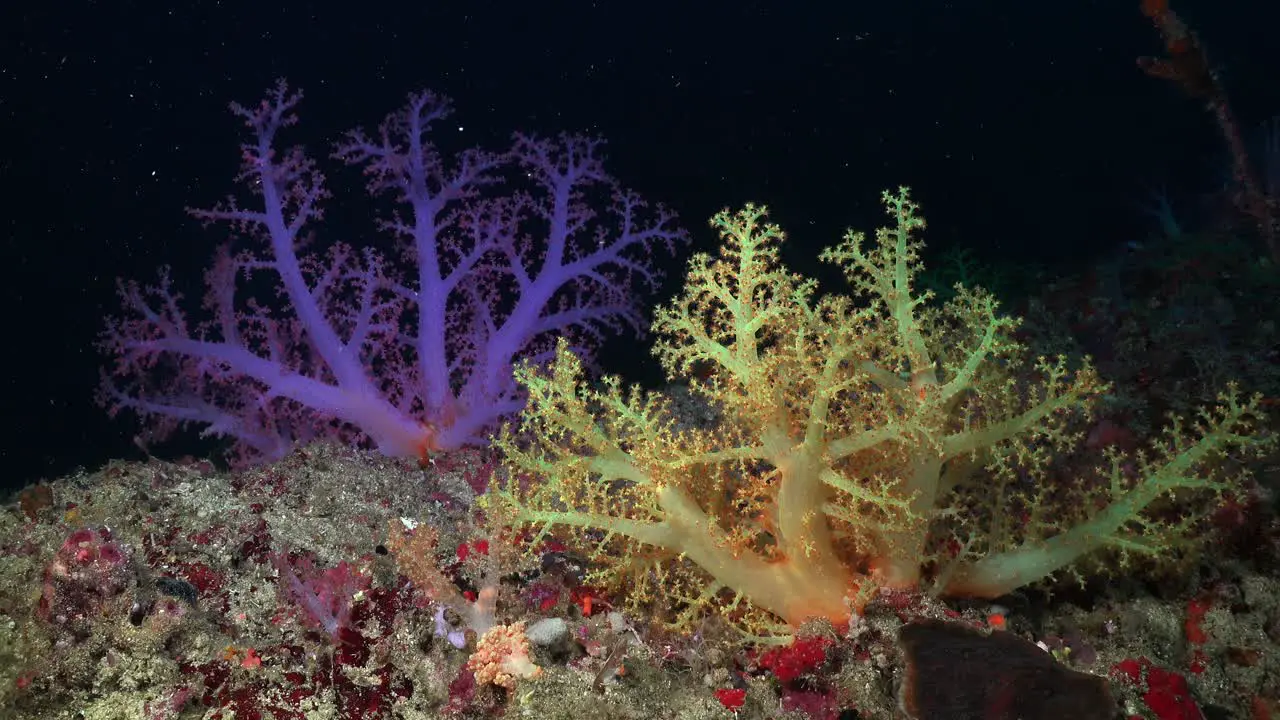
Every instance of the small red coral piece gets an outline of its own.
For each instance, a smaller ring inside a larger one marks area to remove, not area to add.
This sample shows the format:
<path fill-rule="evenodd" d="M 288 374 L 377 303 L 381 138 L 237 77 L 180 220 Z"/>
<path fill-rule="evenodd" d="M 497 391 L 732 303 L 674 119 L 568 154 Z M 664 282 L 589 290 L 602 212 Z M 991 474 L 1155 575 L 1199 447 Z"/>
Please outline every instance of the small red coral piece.
<path fill-rule="evenodd" d="M 735 710 L 743 706 L 745 702 L 746 689 L 730 689 L 722 688 L 715 690 L 714 694 L 717 700 L 726 708 L 731 710 Z"/>
<path fill-rule="evenodd" d="M 830 643 L 828 639 L 821 637 L 797 638 L 791 646 L 771 649 L 761 656 L 760 665 L 770 670 L 781 683 L 788 683 L 813 670 L 826 659 L 826 650 Z"/>
<path fill-rule="evenodd" d="M 1187 614 L 1184 624 L 1184 630 L 1187 641 L 1193 644 L 1204 644 L 1208 639 L 1208 634 L 1203 630 L 1202 623 L 1205 615 L 1212 606 L 1212 601 L 1205 599 L 1192 599 L 1187 606 Z"/>
<path fill-rule="evenodd" d="M 1120 662 L 1113 668 L 1116 673 L 1133 684 L 1140 685 L 1145 673 L 1146 689 L 1143 695 L 1143 702 L 1162 720 L 1204 720 L 1204 716 L 1192 696 L 1184 676 L 1178 673 L 1166 670 L 1155 665 L 1146 657 L 1135 659 L 1127 659 Z"/>

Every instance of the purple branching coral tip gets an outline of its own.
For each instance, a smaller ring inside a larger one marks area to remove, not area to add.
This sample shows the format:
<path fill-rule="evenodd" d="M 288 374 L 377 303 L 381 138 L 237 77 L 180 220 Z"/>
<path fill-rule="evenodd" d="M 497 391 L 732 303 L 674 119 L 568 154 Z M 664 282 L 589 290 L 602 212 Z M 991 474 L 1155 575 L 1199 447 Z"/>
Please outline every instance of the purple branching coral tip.
<path fill-rule="evenodd" d="M 517 361 L 547 358 L 561 336 L 586 356 L 606 334 L 645 329 L 639 296 L 659 283 L 656 251 L 672 253 L 687 240 L 671 212 L 621 187 L 604 169 L 601 139 L 572 135 L 542 138 L 516 134 L 510 147 L 497 153 L 473 149 L 449 156 L 433 144 L 430 127 L 452 113 L 448 99 L 428 92 L 414 94 L 374 132 L 352 131 L 337 146 L 332 157 L 362 169 L 369 193 L 395 208 L 374 222 L 395 241 L 393 253 L 326 240 L 320 222 L 331 193 L 318 163 L 301 149 L 282 146 L 277 136 L 296 123 L 300 95 L 281 81 L 260 104 L 231 107 L 248 128 L 239 180 L 248 191 L 215 207 L 190 211 L 205 223 L 226 225 L 232 232 L 206 274 L 205 314 L 194 318 L 179 283 L 163 268 L 155 283 L 119 282 L 123 311 L 107 322 L 99 346 L 112 359 L 102 378 L 99 399 L 111 412 L 132 411 L 149 424 L 139 443 L 157 442 L 184 425 L 235 441 L 234 459 L 242 464 L 281 457 L 297 444 L 320 438 L 366 442 L 393 456 L 413 457 L 486 441 L 487 431 L 525 404 L 511 371 Z"/>

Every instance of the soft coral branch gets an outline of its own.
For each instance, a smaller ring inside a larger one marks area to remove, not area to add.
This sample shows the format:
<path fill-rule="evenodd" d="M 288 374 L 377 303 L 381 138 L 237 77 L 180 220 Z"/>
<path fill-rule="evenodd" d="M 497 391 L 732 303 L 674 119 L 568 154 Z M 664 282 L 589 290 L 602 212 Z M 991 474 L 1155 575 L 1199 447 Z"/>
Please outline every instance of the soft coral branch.
<path fill-rule="evenodd" d="M 450 160 L 432 141 L 430 128 L 452 112 L 448 100 L 430 93 L 415 94 L 371 135 L 354 130 L 337 147 L 334 157 L 363 168 L 370 192 L 391 198 L 395 210 L 377 223 L 400 243 L 395 257 L 339 243 L 320 244 L 313 236 L 330 195 L 318 166 L 299 148 L 281 149 L 278 135 L 296 122 L 301 95 L 280 82 L 257 107 L 231 106 L 248 128 L 239 180 L 251 197 L 191 212 L 204 222 L 230 225 L 235 235 L 206 276 L 205 320 L 192 324 L 166 269 L 157 284 L 119 283 L 124 312 L 107 323 L 100 346 L 115 359 L 103 380 L 100 398 L 112 411 L 129 410 L 150 419 L 158 438 L 187 423 L 235 440 L 243 458 L 277 457 L 298 441 L 324 436 L 367 439 L 388 455 L 413 456 L 431 449 L 483 442 L 485 431 L 524 403 L 510 369 L 519 358 L 546 356 L 554 336 L 569 336 L 584 354 L 607 332 L 644 327 L 635 293 L 658 279 L 651 253 L 685 241 L 671 213 L 621 188 L 604 172 L 600 141 L 566 135 L 550 141 L 518 135 L 509 152 L 463 151 Z"/>
<path fill-rule="evenodd" d="M 1175 83 L 1191 98 L 1204 101 L 1214 115 L 1232 158 L 1233 175 L 1238 187 L 1237 205 L 1257 222 L 1260 234 L 1273 261 L 1280 264 L 1280 244 L 1277 240 L 1272 202 L 1263 191 L 1250 161 L 1249 153 L 1232 110 L 1228 95 L 1198 35 L 1170 8 L 1168 0 L 1142 0 L 1141 9 L 1160 33 L 1166 52 L 1164 57 L 1138 57 L 1138 66 L 1149 75 Z"/>
<path fill-rule="evenodd" d="M 1086 359 L 1031 358 L 991 296 L 963 286 L 944 304 L 916 291 L 923 222 L 906 189 L 882 196 L 892 222 L 871 240 L 855 232 L 822 256 L 845 270 L 853 294 L 818 297 L 815 283 L 788 272 L 780 263 L 781 230 L 765 223 L 763 207 L 720 213 L 713 222 L 725 240 L 718 258 L 700 254 L 691 262 L 684 292 L 658 314 L 658 355 L 672 380 L 683 380 L 716 411 L 710 427 L 681 427 L 665 396 L 624 389 L 617 378 L 587 384 L 579 360 L 563 347 L 549 370 L 524 365 L 516 374 L 530 394 L 520 427 L 498 439 L 514 478 L 536 477 L 538 482 L 507 481 L 485 498 L 496 518 L 533 531 L 535 548 L 549 535 L 570 544 L 593 561 L 590 582 L 625 590 L 634 604 L 659 600 L 681 626 L 708 610 L 755 631 L 770 629 L 770 617 L 795 626 L 814 616 L 844 622 L 878 586 L 915 587 L 928 578 L 942 594 L 993 596 L 1050 575 L 1094 551 L 1156 547 L 1195 525 L 1171 526 L 1146 511 L 1161 494 L 1221 490 L 1215 463 L 1229 450 L 1257 451 L 1267 443 L 1253 435 L 1255 404 L 1224 395 L 1225 409 L 1203 415 L 1195 426 L 1173 428 L 1161 453 L 1140 458 L 1138 478 L 1129 479 L 1114 465 L 1100 488 L 1083 478 L 1052 487 L 1048 468 L 1080 439 L 1070 424 L 1105 388 Z"/>

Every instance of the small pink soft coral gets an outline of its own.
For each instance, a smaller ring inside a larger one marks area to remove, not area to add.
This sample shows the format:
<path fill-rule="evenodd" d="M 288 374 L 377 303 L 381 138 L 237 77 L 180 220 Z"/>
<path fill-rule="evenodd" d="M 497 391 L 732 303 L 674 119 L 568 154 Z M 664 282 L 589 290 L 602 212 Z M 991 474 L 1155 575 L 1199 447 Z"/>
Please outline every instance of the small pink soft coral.
<path fill-rule="evenodd" d="M 518 679 L 533 679 L 542 675 L 542 668 L 535 665 L 529 657 L 530 644 L 525 634 L 525 622 L 518 622 L 508 625 L 497 625 L 486 632 L 478 641 L 476 651 L 469 659 L 466 667 L 474 673 L 476 683 L 482 685 L 491 683 L 512 690 Z"/>
<path fill-rule="evenodd" d="M 294 557 L 282 554 L 273 556 L 273 563 L 280 575 L 279 586 L 281 595 L 301 609 L 300 617 L 308 626 L 325 631 L 336 643 L 341 640 L 344 632 L 350 625 L 353 608 L 359 594 L 369 588 L 371 578 L 349 563 L 343 562 L 332 568 L 324 570 L 317 569 L 309 558 L 304 556 Z"/>
<path fill-rule="evenodd" d="M 76 634 L 86 631 L 91 619 L 99 615 L 103 606 L 126 589 L 132 576 L 129 570 L 128 553 L 115 542 L 109 530 L 82 528 L 69 535 L 45 570 L 38 612 L 40 618 L 55 625 L 70 627 Z"/>

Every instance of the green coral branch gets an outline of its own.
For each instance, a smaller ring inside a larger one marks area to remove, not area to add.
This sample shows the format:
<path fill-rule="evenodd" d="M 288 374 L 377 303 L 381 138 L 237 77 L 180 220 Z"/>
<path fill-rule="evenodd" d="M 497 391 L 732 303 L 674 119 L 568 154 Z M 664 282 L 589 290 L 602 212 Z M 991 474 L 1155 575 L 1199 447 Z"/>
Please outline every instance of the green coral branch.
<path fill-rule="evenodd" d="M 1260 396 L 1242 401 L 1234 387 L 1220 396 L 1218 409 L 1201 411 L 1198 421 L 1188 430 L 1177 418 L 1166 435 L 1164 446 L 1156 457 L 1139 457 L 1138 481 L 1130 482 L 1122 465 L 1113 461 L 1110 469 L 1112 497 L 1106 506 L 1083 521 L 1047 539 L 1028 542 L 1008 551 L 991 554 L 956 571 L 946 589 L 949 594 L 995 597 L 1049 576 L 1088 554 L 1109 546 L 1122 550 L 1136 550 L 1149 554 L 1168 549 L 1168 540 L 1149 548 L 1121 530 L 1130 525 L 1166 531 L 1179 527 L 1186 532 L 1197 524 L 1183 520 L 1166 523 L 1141 514 L 1158 498 L 1182 490 L 1221 492 L 1229 485 L 1215 478 L 1207 466 L 1212 460 L 1232 451 L 1259 456 L 1274 447 L 1274 438 L 1257 434 Z"/>
<path fill-rule="evenodd" d="M 1075 368 L 1063 357 L 1033 361 L 1014 337 L 1017 319 L 999 315 L 996 300 L 978 290 L 963 289 L 944 304 L 912 289 L 920 269 L 922 219 L 906 188 L 881 195 L 892 225 L 877 231 L 873 242 L 853 231 L 821 257 L 842 267 L 852 292 L 819 298 L 816 283 L 788 272 L 779 259 L 784 236 L 759 205 L 717 214 L 712 222 L 722 239 L 721 253 L 692 260 L 684 292 L 657 313 L 655 352 L 671 379 L 685 382 L 718 410 L 716 428 L 677 430 L 670 403 L 607 378 L 596 388 L 583 382 L 581 364 L 562 341 L 549 368 L 521 367 L 515 374 L 530 398 L 518 428 L 505 430 L 494 443 L 507 456 L 508 478 L 489 495 L 493 518 L 590 549 L 593 577 L 618 589 L 640 587 L 637 597 L 675 602 L 678 622 L 692 622 L 696 609 L 766 631 L 768 615 L 794 626 L 814 616 L 843 622 L 869 597 L 872 584 L 917 588 L 929 575 L 945 594 L 993 596 L 1049 576 L 1096 550 L 1152 554 L 1194 533 L 1196 521 L 1168 521 L 1148 511 L 1158 498 L 1228 487 L 1218 466 L 1229 451 L 1255 451 L 1266 442 L 1256 431 L 1257 402 L 1225 394 L 1219 408 L 1173 428 L 1154 452 L 1126 465 L 1113 457 L 1109 486 L 1050 484 L 1046 472 L 1057 455 L 1081 440 L 1073 423 L 1106 388 L 1087 361 Z M 951 562 L 934 563 L 935 530 L 955 533 L 965 553 Z M 1040 484 L 1018 488 L 1014 478 Z M 982 472 L 985 482 L 964 482 Z"/>

